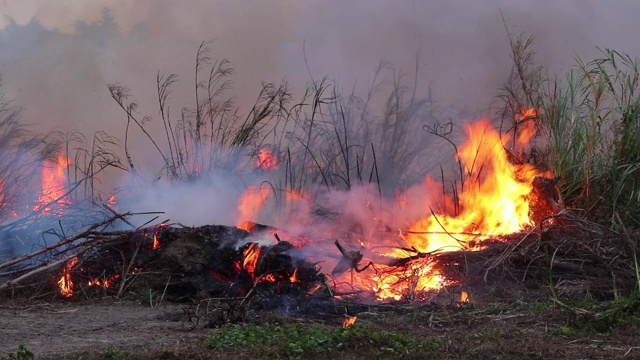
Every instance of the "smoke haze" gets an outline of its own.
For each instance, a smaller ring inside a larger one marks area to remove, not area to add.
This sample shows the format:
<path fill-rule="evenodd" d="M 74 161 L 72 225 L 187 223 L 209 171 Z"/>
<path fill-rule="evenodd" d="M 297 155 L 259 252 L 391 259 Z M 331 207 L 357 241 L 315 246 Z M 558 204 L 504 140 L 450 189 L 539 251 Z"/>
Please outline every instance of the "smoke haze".
<path fill-rule="evenodd" d="M 295 92 L 302 92 L 309 81 L 331 74 L 342 88 L 365 91 L 371 83 L 375 66 L 385 60 L 396 71 L 413 76 L 416 56 L 420 52 L 418 86 L 423 95 L 430 84 L 439 105 L 468 109 L 470 113 L 485 112 L 510 70 L 509 45 L 503 17 L 510 33 L 535 34 L 539 59 L 552 74 L 560 74 L 574 63 L 575 55 L 589 60 L 598 54 L 597 47 L 610 48 L 636 56 L 640 55 L 640 44 L 636 39 L 640 24 L 634 17 L 640 12 L 640 2 L 629 0 L 606 2 L 594 0 L 530 0 L 522 1 L 494 0 L 478 2 L 459 0 L 442 2 L 366 0 L 356 1 L 223 1 L 201 0 L 182 1 L 156 0 L 121 1 L 115 0 L 73 1 L 22 0 L 0 3 L 0 73 L 4 79 L 2 89 L 15 104 L 24 108 L 23 119 L 38 131 L 77 129 L 89 135 L 101 129 L 121 139 L 124 135 L 126 116 L 111 98 L 106 84 L 117 83 L 128 87 L 140 106 L 139 113 L 157 118 L 156 73 L 175 73 L 180 78 L 170 98 L 176 113 L 184 106 L 193 107 L 193 81 L 196 50 L 202 41 L 215 40 L 213 56 L 230 60 L 235 68 L 233 95 L 239 107 L 252 105 L 263 81 L 289 80 Z M 233 222 L 226 208 L 231 207 L 239 191 L 230 179 L 209 179 L 207 184 L 217 190 L 205 203 L 217 205 L 207 208 L 196 207 L 178 191 L 173 196 L 156 189 L 140 198 L 149 211 L 166 202 L 182 204 L 173 209 L 179 214 L 190 213 L 207 214 L 194 222 Z M 150 144 L 133 144 L 139 151 Z"/>

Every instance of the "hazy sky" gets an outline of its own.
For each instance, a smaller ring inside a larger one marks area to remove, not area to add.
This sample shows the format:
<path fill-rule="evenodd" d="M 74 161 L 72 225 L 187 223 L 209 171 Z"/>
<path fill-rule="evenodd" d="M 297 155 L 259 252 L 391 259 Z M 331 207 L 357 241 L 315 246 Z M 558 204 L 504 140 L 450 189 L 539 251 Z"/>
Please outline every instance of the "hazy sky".
<path fill-rule="evenodd" d="M 174 100 L 181 106 L 189 104 L 195 52 L 200 41 L 216 40 L 215 55 L 229 59 L 236 66 L 235 96 L 239 103 L 253 101 L 261 80 L 274 81 L 286 77 L 298 90 L 310 79 L 302 56 L 305 43 L 309 68 L 315 77 L 330 74 L 339 79 L 342 86 L 350 89 L 356 79 L 363 88 L 370 81 L 376 64 L 383 59 L 410 74 L 416 52 L 422 49 L 420 82 L 432 82 L 438 100 L 445 104 L 454 103 L 474 109 L 486 107 L 490 98 L 507 76 L 510 68 L 508 44 L 500 10 L 511 32 L 535 34 L 540 58 L 552 71 L 568 68 L 576 54 L 588 58 L 596 54 L 596 47 L 611 47 L 635 56 L 640 54 L 640 43 L 636 39 L 640 24 L 633 16 L 640 14 L 640 3 L 632 0 L 603 1 L 587 0 L 384 1 L 380 0 L 343 1 L 250 1 L 93 0 L 89 1 L 5 0 L 0 3 L 0 72 L 4 78 L 3 90 L 26 110 L 25 119 L 44 128 L 73 126 L 89 130 L 105 129 L 120 135 L 123 131 L 124 118 L 108 95 L 106 83 L 118 83 L 128 86 L 141 104 L 141 113 L 156 115 L 154 92 L 156 71 L 178 74 L 182 82 Z M 112 18 L 112 23 L 104 24 L 106 10 Z"/>

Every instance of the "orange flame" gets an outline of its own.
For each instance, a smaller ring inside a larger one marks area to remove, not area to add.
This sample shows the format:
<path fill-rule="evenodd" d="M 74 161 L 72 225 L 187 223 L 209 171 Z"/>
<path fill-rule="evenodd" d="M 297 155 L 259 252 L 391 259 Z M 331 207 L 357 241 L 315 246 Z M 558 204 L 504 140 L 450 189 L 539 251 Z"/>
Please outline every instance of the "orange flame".
<path fill-rule="evenodd" d="M 73 284 L 70 273 L 71 269 L 77 264 L 79 258 L 74 257 L 66 264 L 63 270 L 61 278 L 57 282 L 61 295 L 65 297 L 70 297 L 74 295 L 73 288 Z"/>
<path fill-rule="evenodd" d="M 266 187 L 252 185 L 248 187 L 240 197 L 238 205 L 239 214 L 239 218 L 235 226 L 250 232 L 253 226 L 249 227 L 250 222 L 247 222 L 247 220 L 255 221 L 257 218 L 266 200 L 271 194 L 270 190 Z"/>
<path fill-rule="evenodd" d="M 243 253 L 244 257 L 243 264 L 243 268 L 249 272 L 255 278 L 254 272 L 261 252 L 261 248 L 255 243 L 250 243 Z"/>
<path fill-rule="evenodd" d="M 469 298 L 468 293 L 466 291 L 462 291 L 460 295 L 460 303 L 464 303 L 468 302 Z"/>
<path fill-rule="evenodd" d="M 156 231 L 153 236 L 153 238 L 152 249 L 155 250 L 159 249 L 160 245 L 159 241 L 157 237 L 157 231 Z"/>
<path fill-rule="evenodd" d="M 357 316 L 352 316 L 347 318 L 343 321 L 342 327 L 349 327 L 355 324 L 357 320 Z"/>
<path fill-rule="evenodd" d="M 352 272 L 345 272 L 341 281 L 360 288 L 373 290 L 378 299 L 391 299 L 400 300 L 405 296 L 443 287 L 447 283 L 425 254 L 449 251 L 468 250 L 479 250 L 483 240 L 492 236 L 510 234 L 534 225 L 530 217 L 530 198 L 533 187 L 532 183 L 535 177 L 544 175 L 528 164 L 516 165 L 509 162 L 505 147 L 509 139 L 508 136 L 500 136 L 487 118 L 465 126 L 468 141 L 459 148 L 458 156 L 464 168 L 466 178 L 455 200 L 444 194 L 434 197 L 444 204 L 444 207 L 424 206 L 427 216 L 417 221 L 405 232 L 401 232 L 394 242 L 400 241 L 402 249 L 395 249 L 380 253 L 384 257 L 407 259 L 411 254 L 408 249 L 424 255 L 400 266 L 390 266 L 382 271 L 360 271 L 356 277 Z M 427 177 L 426 186 L 430 188 L 434 181 Z M 447 209 L 443 214 L 434 211 L 441 208 Z M 400 200 L 407 201 L 403 195 Z"/>
<path fill-rule="evenodd" d="M 529 142 L 536 132 L 535 125 L 536 125 L 535 121 L 538 117 L 538 113 L 535 108 L 530 108 L 526 110 L 523 107 L 520 114 L 516 114 L 514 119 L 517 125 L 522 123 L 523 127 L 519 128 L 520 133 L 517 139 L 517 144 L 522 147 L 529 143 Z"/>
<path fill-rule="evenodd" d="M 298 268 L 296 268 L 293 273 L 290 277 L 289 279 L 291 283 L 297 283 L 301 281 L 298 278 Z"/>
<path fill-rule="evenodd" d="M 156 228 L 153 235 L 152 249 L 157 251 L 160 247 L 160 242 L 158 238 L 158 233 L 165 228 L 169 226 L 168 221 L 164 221 L 156 227 Z"/>
<path fill-rule="evenodd" d="M 42 208 L 49 204 L 57 201 L 57 205 L 70 205 L 70 200 L 61 198 L 65 195 L 66 182 L 67 182 L 66 170 L 69 165 L 69 162 L 62 153 L 58 155 L 57 162 L 48 160 L 44 162 L 42 169 L 41 181 L 42 193 L 38 199 L 37 204 L 34 210 L 42 209 L 43 214 L 49 214 L 52 210 L 50 207 Z"/>
<path fill-rule="evenodd" d="M 256 162 L 256 166 L 265 170 L 277 170 L 278 168 L 277 160 L 270 149 L 265 147 L 260 149 L 257 156 L 258 158 Z"/>

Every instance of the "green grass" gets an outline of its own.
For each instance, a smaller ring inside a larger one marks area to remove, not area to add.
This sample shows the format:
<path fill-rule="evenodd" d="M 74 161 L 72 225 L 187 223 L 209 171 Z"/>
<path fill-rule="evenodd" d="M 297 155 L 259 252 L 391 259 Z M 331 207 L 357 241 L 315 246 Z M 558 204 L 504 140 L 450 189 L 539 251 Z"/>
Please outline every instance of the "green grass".
<path fill-rule="evenodd" d="M 533 120 L 540 133 L 533 150 L 538 156 L 538 165 L 550 169 L 560 180 L 560 196 L 565 206 L 585 218 L 617 228 L 616 213 L 627 227 L 640 227 L 640 139 L 640 60 L 611 49 L 601 50 L 601 56 L 588 62 L 576 57 L 576 65 L 563 77 L 548 77 L 542 67 L 536 65 L 533 37 L 510 37 L 514 70 L 510 80 L 500 93 L 504 104 L 503 119 L 512 118 L 520 109 L 532 107 L 538 109 L 538 116 Z"/>
<path fill-rule="evenodd" d="M 438 349 L 442 340 L 434 338 L 418 339 L 409 334 L 394 331 L 376 330 L 371 327 L 355 325 L 349 328 L 318 325 L 285 324 L 287 325 L 232 325 L 221 328 L 206 338 L 206 344 L 216 350 L 221 350 L 233 348 L 242 349 L 250 349 L 262 358 L 302 358 L 322 354 L 327 355 L 346 352 L 356 354 L 361 350 L 369 354 L 372 350 L 374 355 L 425 354 Z"/>
<path fill-rule="evenodd" d="M 601 334 L 607 334 L 617 328 L 627 326 L 640 327 L 640 298 L 639 296 L 621 298 L 610 302 L 596 302 L 592 301 L 572 302 L 563 305 L 570 310 L 568 313 L 568 324 L 569 328 L 580 331 Z"/>
<path fill-rule="evenodd" d="M 6 356 L 4 356 L 0 355 L 0 360 L 31 360 L 35 359 L 35 357 L 33 353 L 27 349 L 24 345 L 20 345 L 19 350 L 15 353 L 10 353 Z"/>

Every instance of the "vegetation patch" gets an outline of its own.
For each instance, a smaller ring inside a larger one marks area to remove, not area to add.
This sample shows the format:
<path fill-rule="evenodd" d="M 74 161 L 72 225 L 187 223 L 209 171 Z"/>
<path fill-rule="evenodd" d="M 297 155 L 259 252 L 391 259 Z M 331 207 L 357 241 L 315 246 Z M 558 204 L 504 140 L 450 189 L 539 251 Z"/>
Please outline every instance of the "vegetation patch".
<path fill-rule="evenodd" d="M 297 358 L 305 358 L 309 356 L 321 354 L 331 354 L 339 352 L 359 353 L 363 352 L 373 355 L 427 354 L 436 350 L 441 346 L 444 340 L 431 337 L 424 339 L 418 339 L 410 334 L 394 331 L 375 329 L 369 326 L 333 327 L 318 324 L 310 325 L 293 324 L 279 325 L 255 325 L 231 325 L 220 328 L 214 334 L 207 337 L 206 344 L 216 350 L 220 350 L 232 348 L 241 349 L 250 349 L 262 358 L 286 357 Z"/>

